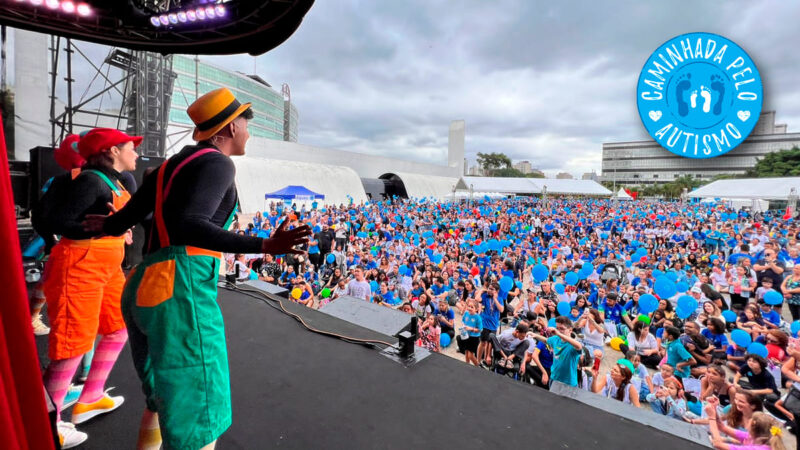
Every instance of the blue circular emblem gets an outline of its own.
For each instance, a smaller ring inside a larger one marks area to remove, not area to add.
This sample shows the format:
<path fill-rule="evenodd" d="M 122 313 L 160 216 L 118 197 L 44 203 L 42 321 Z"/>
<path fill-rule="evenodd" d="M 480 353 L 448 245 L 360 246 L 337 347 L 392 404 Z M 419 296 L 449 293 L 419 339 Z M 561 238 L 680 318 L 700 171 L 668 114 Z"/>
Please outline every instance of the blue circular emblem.
<path fill-rule="evenodd" d="M 753 61 L 743 49 L 725 37 L 708 33 L 690 33 L 675 37 L 662 45 L 652 54 L 642 69 L 637 86 L 637 105 L 642 122 L 649 133 L 662 147 L 677 155 L 692 158 L 711 158 L 727 153 L 746 139 L 758 121 L 762 109 L 763 88 L 760 75 Z"/>

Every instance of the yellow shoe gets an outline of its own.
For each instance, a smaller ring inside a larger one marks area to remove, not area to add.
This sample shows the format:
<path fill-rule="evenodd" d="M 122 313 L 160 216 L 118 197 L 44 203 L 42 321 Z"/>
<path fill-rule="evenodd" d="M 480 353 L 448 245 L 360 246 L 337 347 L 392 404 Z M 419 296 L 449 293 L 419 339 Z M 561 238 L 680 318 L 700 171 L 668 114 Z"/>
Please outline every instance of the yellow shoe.
<path fill-rule="evenodd" d="M 77 402 L 73 408 L 72 415 L 72 423 L 77 424 L 83 423 L 99 415 L 110 412 L 114 410 L 123 404 L 124 400 L 123 396 L 110 397 L 107 390 L 102 398 L 92 403 Z"/>

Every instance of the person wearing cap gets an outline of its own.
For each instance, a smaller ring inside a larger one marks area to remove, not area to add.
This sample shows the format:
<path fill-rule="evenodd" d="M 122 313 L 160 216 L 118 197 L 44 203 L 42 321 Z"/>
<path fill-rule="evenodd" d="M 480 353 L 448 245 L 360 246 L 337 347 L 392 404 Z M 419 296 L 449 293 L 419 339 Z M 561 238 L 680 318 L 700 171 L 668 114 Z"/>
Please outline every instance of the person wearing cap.
<path fill-rule="evenodd" d="M 122 208 L 131 197 L 122 180 L 120 172 L 135 170 L 138 155 L 134 149 L 143 139 L 113 129 L 97 128 L 88 132 L 76 143 L 79 153 L 86 161 L 79 174 L 67 184 L 59 188 L 62 201 L 56 202 L 48 216 L 51 233 L 63 236 L 52 250 L 47 275 L 43 289 L 48 305 L 48 314 L 52 328 L 49 338 L 48 355 L 51 361 L 44 375 L 44 383 L 56 406 L 58 417 L 66 393 L 83 355 L 92 350 L 97 336 L 101 336 L 87 380 L 72 413 L 72 422 L 78 424 L 118 408 L 124 401 L 122 396 L 111 397 L 104 390 L 106 379 L 127 339 L 127 332 L 120 308 L 120 299 L 125 279 L 121 266 L 124 256 L 125 238 L 112 236 L 96 237 L 83 229 L 82 222 L 87 215 L 104 215 Z M 59 423 L 59 430 L 67 446 L 86 439 L 86 435 L 75 430 L 73 424 Z"/>
<path fill-rule="evenodd" d="M 312 230 L 305 225 L 288 230 L 286 221 L 280 224 L 268 239 L 228 231 L 237 211 L 238 195 L 234 182 L 235 167 L 230 157 L 244 154 L 249 135 L 247 125 L 253 114 L 249 103 L 241 104 L 227 88 L 220 88 L 202 96 L 189 106 L 187 113 L 196 126 L 192 137 L 198 144 L 185 147 L 148 176 L 126 207 L 110 217 L 92 216 L 84 224 L 86 229 L 115 236 L 152 213 L 154 218 L 143 261 L 130 272 L 122 300 L 123 313 L 129 328 L 132 354 L 146 399 L 146 407 L 141 421 L 138 448 L 157 448 L 163 442 L 165 448 L 190 448 L 213 447 L 216 440 L 232 423 L 229 374 L 223 319 L 216 299 L 221 253 L 302 254 L 296 247 L 307 243 Z"/>

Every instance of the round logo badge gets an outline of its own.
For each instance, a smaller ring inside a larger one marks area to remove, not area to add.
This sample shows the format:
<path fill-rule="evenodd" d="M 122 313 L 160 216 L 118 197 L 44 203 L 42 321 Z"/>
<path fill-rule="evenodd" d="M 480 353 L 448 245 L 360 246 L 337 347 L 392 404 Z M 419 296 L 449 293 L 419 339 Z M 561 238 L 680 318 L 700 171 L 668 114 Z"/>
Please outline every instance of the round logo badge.
<path fill-rule="evenodd" d="M 762 106 L 763 89 L 760 75 L 753 61 L 743 49 L 725 37 L 708 33 L 690 33 L 675 37 L 662 45 L 652 54 L 642 69 L 637 86 L 637 103 L 641 120 L 651 136 L 664 148 L 677 155 L 692 158 L 711 158 L 727 153 L 741 143 L 749 135 L 759 118 Z"/>

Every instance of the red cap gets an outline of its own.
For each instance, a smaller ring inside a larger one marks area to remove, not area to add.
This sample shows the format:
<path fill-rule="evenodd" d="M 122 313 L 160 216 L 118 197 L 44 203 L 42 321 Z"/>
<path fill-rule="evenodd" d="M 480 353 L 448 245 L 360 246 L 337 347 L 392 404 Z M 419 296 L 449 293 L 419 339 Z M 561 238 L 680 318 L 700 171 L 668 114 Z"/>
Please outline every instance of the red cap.
<path fill-rule="evenodd" d="M 123 132 L 115 129 L 107 128 L 96 128 L 91 130 L 82 137 L 78 143 L 78 148 L 81 156 L 86 159 L 93 155 L 95 155 L 107 150 L 114 146 L 126 143 L 132 141 L 135 147 L 141 144 L 143 138 L 139 136 L 130 136 Z"/>
<path fill-rule="evenodd" d="M 68 171 L 72 169 L 82 167 L 86 161 L 79 153 L 77 147 L 77 143 L 80 139 L 80 136 L 76 134 L 71 134 L 66 137 L 58 148 L 54 151 L 54 158 L 59 166 Z"/>

